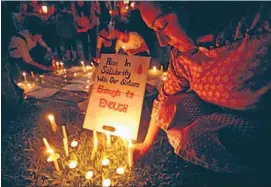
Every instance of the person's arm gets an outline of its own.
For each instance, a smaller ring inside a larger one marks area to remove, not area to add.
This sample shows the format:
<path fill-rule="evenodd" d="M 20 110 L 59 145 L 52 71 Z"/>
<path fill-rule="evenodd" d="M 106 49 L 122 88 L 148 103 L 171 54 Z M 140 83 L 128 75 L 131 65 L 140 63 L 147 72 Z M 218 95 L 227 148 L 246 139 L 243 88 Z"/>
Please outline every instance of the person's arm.
<path fill-rule="evenodd" d="M 128 50 L 129 49 L 126 50 L 127 54 L 132 55 L 137 54 L 141 52 L 148 51 L 148 47 L 144 39 L 137 33 L 132 32 L 131 34 L 130 32 L 131 42 L 135 42 L 138 47 L 137 49 L 130 49 Z"/>
<path fill-rule="evenodd" d="M 21 48 L 20 51 L 20 53 L 23 55 L 21 55 L 24 61 L 25 62 L 32 65 L 37 68 L 47 71 L 51 70 L 51 68 L 47 68 L 47 67 L 34 61 L 30 55 L 29 52 L 26 47 L 25 48 Z"/>
<path fill-rule="evenodd" d="M 181 76 L 182 75 L 177 74 L 174 67 L 176 63 L 178 63 L 175 59 L 174 61 L 173 53 L 171 53 L 171 54 L 167 78 L 167 79 L 164 84 L 159 91 L 159 93 L 158 98 L 154 101 L 153 106 L 152 114 L 149 129 L 145 139 L 143 145 L 144 146 L 140 145 L 140 149 L 139 151 L 140 155 L 144 155 L 150 148 L 155 140 L 158 134 L 160 128 L 167 132 L 168 128 L 168 124 L 164 124 L 163 122 L 158 119 L 160 119 L 160 115 L 163 115 L 163 113 L 159 113 L 162 108 L 166 105 L 171 104 L 168 102 L 171 102 L 167 99 L 169 95 L 170 96 L 176 95 L 185 91 L 189 88 L 189 84 L 188 80 Z"/>
<path fill-rule="evenodd" d="M 129 49 L 126 50 L 127 54 L 131 55 L 138 54 L 138 53 L 148 51 L 148 47 L 146 43 L 145 42 L 141 43 L 141 45 L 136 49 L 131 49 L 127 50 Z"/>
<path fill-rule="evenodd" d="M 45 41 L 41 38 L 38 42 L 40 45 L 47 49 L 47 51 L 51 56 L 52 58 L 54 55 L 50 47 L 49 48 Z"/>
<path fill-rule="evenodd" d="M 76 21 L 77 17 L 75 5 L 74 3 L 76 2 L 72 2 L 71 5 L 71 10 L 73 17 L 74 21 Z"/>

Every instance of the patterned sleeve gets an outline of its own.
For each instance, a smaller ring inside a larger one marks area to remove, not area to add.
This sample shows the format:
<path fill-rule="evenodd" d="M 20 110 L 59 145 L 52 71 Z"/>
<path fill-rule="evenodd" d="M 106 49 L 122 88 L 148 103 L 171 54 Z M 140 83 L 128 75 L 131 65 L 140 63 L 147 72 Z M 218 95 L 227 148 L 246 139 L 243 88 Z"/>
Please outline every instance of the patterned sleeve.
<path fill-rule="evenodd" d="M 178 67 L 176 63 L 178 63 L 178 61 L 175 57 L 174 53 L 172 50 L 170 57 L 170 61 L 168 70 L 167 79 L 164 83 L 164 85 L 160 88 L 158 98 L 154 101 L 153 105 L 152 116 L 152 120 L 155 120 L 155 124 L 159 126 L 161 128 L 166 131 L 169 125 L 164 119 L 168 117 L 167 114 L 170 115 L 167 111 L 166 100 L 167 102 L 167 97 L 170 96 L 176 95 L 185 91 L 189 89 L 189 83 L 187 79 L 181 75 L 177 73 L 177 71 L 175 67 Z"/>

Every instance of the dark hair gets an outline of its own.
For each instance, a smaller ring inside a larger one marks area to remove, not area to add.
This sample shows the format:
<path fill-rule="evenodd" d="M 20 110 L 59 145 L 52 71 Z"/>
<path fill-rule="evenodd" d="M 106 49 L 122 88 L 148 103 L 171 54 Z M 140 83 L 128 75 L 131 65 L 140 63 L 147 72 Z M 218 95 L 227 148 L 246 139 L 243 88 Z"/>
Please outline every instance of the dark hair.
<path fill-rule="evenodd" d="M 32 35 L 42 34 L 43 33 L 43 29 L 44 25 L 42 19 L 37 16 L 29 16 L 27 19 L 27 27 L 29 31 Z"/>

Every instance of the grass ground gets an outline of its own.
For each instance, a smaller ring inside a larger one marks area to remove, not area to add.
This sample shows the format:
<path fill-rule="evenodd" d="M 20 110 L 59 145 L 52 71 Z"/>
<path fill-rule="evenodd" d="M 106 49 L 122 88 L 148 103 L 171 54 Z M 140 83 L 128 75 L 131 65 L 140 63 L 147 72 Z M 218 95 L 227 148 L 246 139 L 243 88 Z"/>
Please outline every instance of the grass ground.
<path fill-rule="evenodd" d="M 78 112 L 77 108 L 73 106 L 56 103 L 35 103 L 35 106 L 30 106 L 25 109 L 21 115 L 7 122 L 2 122 L 2 154 L 1 158 L 2 164 L 2 187 L 41 186 L 70 186 L 74 187 L 85 186 L 101 186 L 103 178 L 111 178 L 112 185 L 119 186 L 169 186 L 198 187 L 212 187 L 251 186 L 255 187 L 270 186 L 264 181 L 262 176 L 258 175 L 248 176 L 219 174 L 187 163 L 177 156 L 174 153 L 166 138 L 165 134 L 161 133 L 151 150 L 131 169 L 127 166 L 125 155 L 127 155 L 122 143 L 121 139 L 113 138 L 111 149 L 104 149 L 100 146 L 98 153 L 93 161 L 91 160 L 92 140 L 91 131 L 82 129 L 82 125 L 84 116 Z M 62 142 L 62 133 L 60 128 L 56 134 L 51 131 L 48 120 L 45 118 L 49 111 L 55 114 L 58 124 L 65 124 L 67 128 L 69 142 L 74 139 L 78 141 L 80 145 L 75 149 L 70 149 L 70 153 L 78 159 L 78 166 L 74 169 L 69 169 L 67 165 L 69 158 L 65 158 Z M 62 172 L 56 172 L 52 163 L 47 163 L 47 155 L 42 141 L 42 137 L 46 137 L 48 141 L 61 156 L 59 163 Z M 105 154 L 110 159 L 111 163 L 108 167 L 102 167 L 100 163 Z M 93 179 L 89 180 L 85 180 L 85 173 L 90 169 L 94 171 Z M 123 166 L 126 170 L 125 174 L 121 175 L 117 175 L 115 171 L 118 166 Z M 99 142 L 105 142 L 105 136 L 99 134 Z"/>

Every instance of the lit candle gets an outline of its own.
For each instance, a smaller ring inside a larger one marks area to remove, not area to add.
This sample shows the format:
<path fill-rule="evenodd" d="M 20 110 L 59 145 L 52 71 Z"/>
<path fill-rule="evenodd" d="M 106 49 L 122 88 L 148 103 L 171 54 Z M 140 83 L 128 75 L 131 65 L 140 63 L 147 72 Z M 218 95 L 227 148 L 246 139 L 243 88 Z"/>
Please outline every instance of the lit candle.
<path fill-rule="evenodd" d="M 156 77 L 160 75 L 162 73 L 155 67 L 157 66 L 152 66 L 154 67 L 150 70 L 149 71 L 149 75 L 153 77 Z"/>
<path fill-rule="evenodd" d="M 64 71 L 65 75 L 67 71 L 65 68 Z"/>
<path fill-rule="evenodd" d="M 109 159 L 106 158 L 102 160 L 102 166 L 108 166 L 110 162 Z"/>
<path fill-rule="evenodd" d="M 31 76 L 34 80 L 35 79 L 35 75 L 33 71 L 31 71 Z"/>
<path fill-rule="evenodd" d="M 48 13 L 48 9 L 47 6 L 43 5 L 42 8 L 43 13 L 47 14 Z"/>
<path fill-rule="evenodd" d="M 88 180 L 92 178 L 94 174 L 93 171 L 88 171 L 85 176 L 86 179 Z"/>
<path fill-rule="evenodd" d="M 69 163 L 69 168 L 73 169 L 76 168 L 78 163 L 77 160 L 71 160 Z"/>
<path fill-rule="evenodd" d="M 82 66 L 84 73 L 86 69 L 84 62 L 85 61 L 81 61 Z"/>
<path fill-rule="evenodd" d="M 92 66 L 87 65 L 86 68 L 88 70 L 92 70 L 93 69 Z"/>
<path fill-rule="evenodd" d="M 78 141 L 73 140 L 71 143 L 71 145 L 72 147 L 76 147 L 78 145 Z"/>
<path fill-rule="evenodd" d="M 74 73 L 74 77 L 78 76 L 77 75 L 77 73 Z"/>
<path fill-rule="evenodd" d="M 110 132 L 106 132 L 107 146 L 108 147 L 110 147 L 111 143 L 111 137 L 109 133 Z"/>
<path fill-rule="evenodd" d="M 163 72 L 163 65 L 161 65 L 161 70 L 159 71 Z"/>
<path fill-rule="evenodd" d="M 54 116 L 50 114 L 49 116 L 48 114 L 48 118 L 51 124 L 51 127 L 54 133 L 55 132 L 57 131 L 57 124 L 56 124 Z"/>
<path fill-rule="evenodd" d="M 60 65 L 61 69 L 64 69 L 64 64 L 61 60 Z"/>
<path fill-rule="evenodd" d="M 54 153 L 53 149 L 51 148 L 46 138 L 43 138 L 43 141 L 47 150 L 47 152 L 51 154 Z"/>
<path fill-rule="evenodd" d="M 60 64 L 57 60 L 56 64 L 57 70 L 60 68 Z"/>
<path fill-rule="evenodd" d="M 65 136 L 63 139 L 64 148 L 65 154 L 68 158 L 69 155 L 68 146 L 68 140 Z"/>
<path fill-rule="evenodd" d="M 121 175 L 124 174 L 124 168 L 120 167 L 118 169 L 117 167 L 117 171 L 116 169 L 117 174 Z"/>
<path fill-rule="evenodd" d="M 85 89 L 89 89 L 89 88 L 88 84 L 86 87 L 85 85 Z"/>
<path fill-rule="evenodd" d="M 128 149 L 128 164 L 130 168 L 133 164 L 133 156 L 134 146 L 131 141 L 132 140 L 129 140 Z"/>
<path fill-rule="evenodd" d="M 108 187 L 112 184 L 111 183 L 110 179 L 104 179 L 103 182 L 102 186 L 104 187 Z"/>
<path fill-rule="evenodd" d="M 24 78 L 25 83 L 29 82 L 27 80 L 26 73 L 24 71 L 22 74 Z"/>
<path fill-rule="evenodd" d="M 21 83 L 16 84 L 20 87 L 24 85 Z"/>
<path fill-rule="evenodd" d="M 127 10 L 130 8 L 127 6 L 124 8 Z"/>
<path fill-rule="evenodd" d="M 60 155 L 56 153 L 52 153 L 52 155 L 51 153 L 47 160 L 47 162 L 54 162 L 55 169 L 58 171 L 60 171 L 57 159 L 59 159 Z"/>

